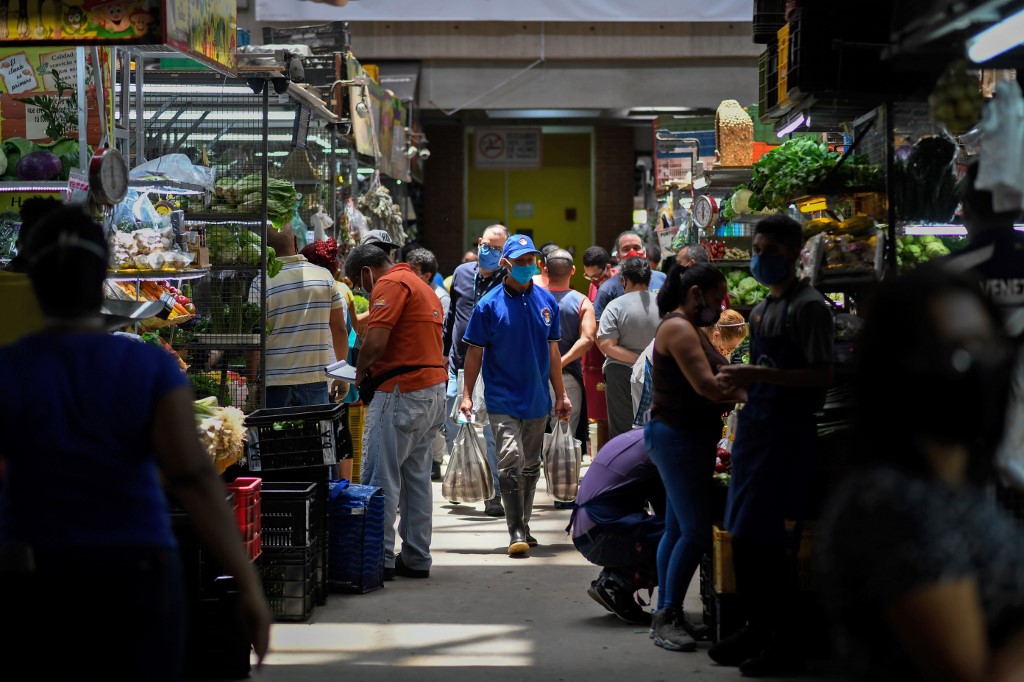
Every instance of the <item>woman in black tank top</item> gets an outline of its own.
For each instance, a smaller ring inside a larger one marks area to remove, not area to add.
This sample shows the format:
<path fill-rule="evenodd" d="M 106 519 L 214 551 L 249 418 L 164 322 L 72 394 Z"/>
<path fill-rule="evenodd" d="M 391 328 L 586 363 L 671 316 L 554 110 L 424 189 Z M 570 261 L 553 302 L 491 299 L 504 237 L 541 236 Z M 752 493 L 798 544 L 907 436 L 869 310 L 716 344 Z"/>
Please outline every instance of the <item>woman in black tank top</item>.
<path fill-rule="evenodd" d="M 674 651 L 695 651 L 697 640 L 707 636 L 707 627 L 692 623 L 682 610 L 687 587 L 709 543 L 711 526 L 710 493 L 717 443 L 721 436 L 723 413 L 746 398 L 744 391 L 722 392 L 713 377 L 719 366 L 729 363 L 698 328 L 714 326 L 722 312 L 720 302 L 728 295 L 725 277 L 711 264 L 697 264 L 686 268 L 674 267 L 657 299 L 662 320 L 655 338 L 652 372 L 654 395 L 651 420 L 645 428 L 645 440 L 667 491 L 666 528 L 658 549 L 659 600 L 651 626 L 655 645 Z"/>

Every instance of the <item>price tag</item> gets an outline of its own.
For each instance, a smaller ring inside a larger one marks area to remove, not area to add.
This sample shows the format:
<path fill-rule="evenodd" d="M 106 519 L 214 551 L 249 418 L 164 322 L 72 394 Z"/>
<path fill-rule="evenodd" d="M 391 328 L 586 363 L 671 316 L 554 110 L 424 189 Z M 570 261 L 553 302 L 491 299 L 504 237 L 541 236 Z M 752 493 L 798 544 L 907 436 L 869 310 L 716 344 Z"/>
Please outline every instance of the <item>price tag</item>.
<path fill-rule="evenodd" d="M 71 169 L 69 175 L 68 186 L 65 199 L 68 204 L 84 204 L 88 203 L 89 182 L 88 178 L 88 174 L 80 169 Z"/>

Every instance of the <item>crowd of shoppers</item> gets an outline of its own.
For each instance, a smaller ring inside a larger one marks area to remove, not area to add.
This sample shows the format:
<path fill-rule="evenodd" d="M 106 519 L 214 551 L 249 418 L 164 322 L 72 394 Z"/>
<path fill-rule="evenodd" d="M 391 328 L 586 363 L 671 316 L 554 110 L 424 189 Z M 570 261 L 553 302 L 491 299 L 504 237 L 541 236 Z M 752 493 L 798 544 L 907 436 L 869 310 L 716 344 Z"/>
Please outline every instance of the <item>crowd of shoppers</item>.
<path fill-rule="evenodd" d="M 585 592 L 626 624 L 647 626 L 654 645 L 668 651 L 694 652 L 710 630 L 684 609 L 687 591 L 711 545 L 713 476 L 725 416 L 739 405 L 723 525 L 730 536 L 738 602 L 746 617 L 743 628 L 708 647 L 709 658 L 753 678 L 803 671 L 810 653 L 798 626 L 796 561 L 807 518 L 818 436 L 816 418 L 834 378 L 833 304 L 796 273 L 803 239 L 799 222 L 772 214 L 753 227 L 751 274 L 771 292 L 748 316 L 730 309 L 726 279 L 700 245 L 688 245 L 668 259 L 633 230 L 619 234 L 610 252 L 594 245 L 580 257 L 588 292 L 574 290 L 575 251 L 491 224 L 447 281 L 429 249 L 396 246 L 385 231 L 370 231 L 344 257 L 330 239 L 302 249 L 289 225 L 268 235 L 285 267 L 267 282 L 267 406 L 312 405 L 357 398 L 367 404 L 360 480 L 385 491 L 384 577 L 430 577 L 433 490 L 462 421 L 483 435 L 496 492 L 483 513 L 506 520 L 509 556 L 526 556 L 540 541 L 530 531 L 545 436 L 565 420 L 574 434 L 598 426 L 598 442 L 565 528 L 579 553 L 601 570 Z M 1024 482 L 1021 436 L 1020 298 L 1011 284 L 1024 272 L 1024 238 L 1013 229 L 1018 214 L 993 212 L 991 194 L 974 188 L 977 166 L 970 166 L 962 204 L 970 241 L 961 252 L 884 283 L 874 294 L 858 344 L 855 396 L 859 461 L 830 496 L 816 532 L 816 568 L 843 672 L 863 680 L 1012 680 L 1024 670 L 1024 558 L 1017 525 L 987 495 L 990 486 L 1006 491 Z M 188 381 L 164 353 L 105 334 L 98 310 L 108 251 L 98 225 L 77 209 L 30 204 L 15 269 L 25 275 L 39 307 L 42 331 L 0 348 L 0 415 L 12 435 L 0 448 L 7 475 L 0 490 L 0 595 L 25 628 L 5 640 L 3 668 L 21 666 L 19 644 L 42 636 L 52 612 L 74 610 L 66 624 L 85 675 L 102 667 L 116 676 L 176 679 L 183 645 L 182 582 L 167 517 L 168 495 L 180 503 L 241 590 L 242 616 L 258 657 L 267 650 L 269 615 L 251 564 L 242 552 L 220 483 L 195 437 Z M 110 635 L 92 636 L 84 620 L 112 595 L 135 600 L 140 617 Z M 39 451 L 91 466 L 86 487 L 67 469 L 59 500 L 37 492 L 61 484 Z M 355 381 L 329 392 L 323 368 L 338 357 L 355 364 Z M 646 419 L 638 421 L 632 387 L 638 363 L 645 363 L 650 391 Z M 130 407 L 111 398 L 107 387 L 129 382 L 146 388 Z M 110 440 L 113 404 L 136 430 Z M 370 310 L 358 316 L 353 294 L 365 297 Z M 732 359 L 749 337 L 749 360 Z M 658 591 L 651 609 L 637 595 Z M 56 516 L 42 502 L 68 508 Z"/>

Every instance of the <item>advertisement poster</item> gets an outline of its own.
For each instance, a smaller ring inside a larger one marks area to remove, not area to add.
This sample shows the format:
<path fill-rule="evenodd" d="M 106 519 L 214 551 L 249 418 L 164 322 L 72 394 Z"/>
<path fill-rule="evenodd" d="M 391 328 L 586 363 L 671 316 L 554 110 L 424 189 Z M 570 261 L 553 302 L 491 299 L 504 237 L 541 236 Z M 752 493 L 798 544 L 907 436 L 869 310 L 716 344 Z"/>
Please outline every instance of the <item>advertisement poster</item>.
<path fill-rule="evenodd" d="M 0 0 L 0 41 L 30 44 L 97 44 L 151 44 L 161 42 L 160 0 L 17 0 Z"/>
<path fill-rule="evenodd" d="M 25 138 L 34 142 L 48 142 L 47 126 L 50 122 L 41 107 L 21 101 L 27 98 L 41 98 L 49 105 L 57 104 L 57 78 L 62 81 L 66 90 L 61 98 L 69 103 L 78 103 L 74 90 L 76 82 L 76 52 L 74 48 L 26 47 L 0 49 L 0 139 Z M 90 145 L 97 146 L 102 136 L 91 70 L 87 74 L 86 96 L 88 116 L 87 140 Z M 77 137 L 77 115 L 74 115 L 65 128 L 64 137 Z"/>
<path fill-rule="evenodd" d="M 236 75 L 237 62 L 235 56 L 237 41 L 237 9 L 236 0 L 167 0 L 166 26 L 167 30 L 166 43 L 171 46 L 218 71 L 230 75 Z"/>

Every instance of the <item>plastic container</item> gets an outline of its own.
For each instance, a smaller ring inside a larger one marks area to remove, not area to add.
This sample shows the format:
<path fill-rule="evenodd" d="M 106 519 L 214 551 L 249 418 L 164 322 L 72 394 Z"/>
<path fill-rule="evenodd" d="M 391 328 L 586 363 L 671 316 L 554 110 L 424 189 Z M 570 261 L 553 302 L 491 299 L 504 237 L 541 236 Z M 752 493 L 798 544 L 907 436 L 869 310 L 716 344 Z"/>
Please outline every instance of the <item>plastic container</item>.
<path fill-rule="evenodd" d="M 316 537 L 317 528 L 313 519 L 316 486 L 315 482 L 282 482 L 268 481 L 263 484 L 262 497 L 262 543 L 265 548 L 298 547 L 311 547 Z"/>
<path fill-rule="evenodd" d="M 355 593 L 364 593 L 383 588 L 384 535 L 385 527 L 384 491 L 380 488 L 340 481 L 332 483 L 329 498 L 330 525 L 328 534 L 329 548 L 327 567 L 329 584 L 332 591 Z"/>
<path fill-rule="evenodd" d="M 334 464 L 336 460 L 336 446 L 338 430 L 344 427 L 345 404 L 337 404 L 260 409 L 250 414 L 245 420 L 249 437 L 246 448 L 248 471 L 259 472 L 268 470 Z"/>
<path fill-rule="evenodd" d="M 234 495 L 236 520 L 242 533 L 243 543 L 251 544 L 252 540 L 260 535 L 261 529 L 261 490 L 262 478 L 240 477 L 225 485 Z M 256 543 L 257 553 L 260 543 Z M 249 558 L 256 558 L 259 553 Z"/>
<path fill-rule="evenodd" d="M 282 622 L 302 622 L 309 619 L 314 608 L 314 550 L 308 546 L 303 548 L 281 548 L 265 549 L 261 562 L 261 580 L 264 593 L 275 621 Z"/>

